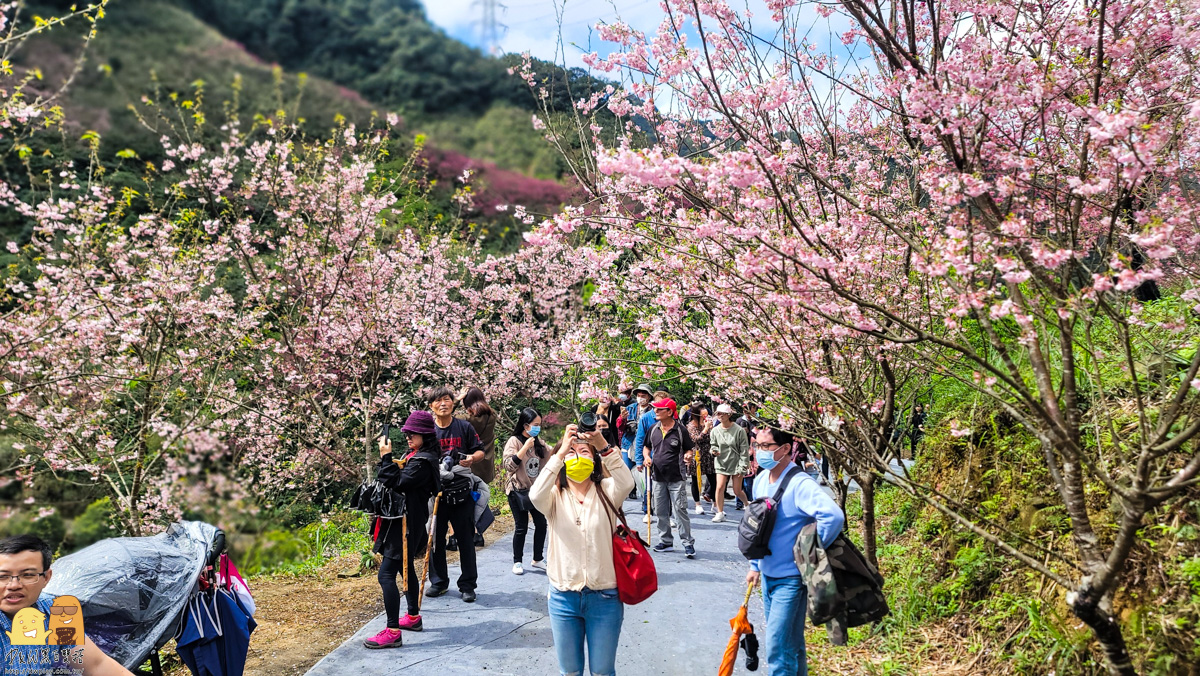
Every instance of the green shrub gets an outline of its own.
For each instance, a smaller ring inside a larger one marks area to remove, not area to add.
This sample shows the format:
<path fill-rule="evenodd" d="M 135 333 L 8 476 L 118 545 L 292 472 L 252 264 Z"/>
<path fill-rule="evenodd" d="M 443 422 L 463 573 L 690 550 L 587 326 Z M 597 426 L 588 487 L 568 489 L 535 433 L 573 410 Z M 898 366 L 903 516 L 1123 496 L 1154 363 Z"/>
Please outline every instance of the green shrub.
<path fill-rule="evenodd" d="M 70 528 L 68 536 L 64 546 L 71 551 L 81 549 L 101 540 L 120 535 L 120 530 L 114 526 L 114 515 L 110 498 L 106 496 L 89 504 L 84 513 L 75 519 Z"/>
<path fill-rule="evenodd" d="M 991 585 L 1000 574 L 999 561 L 981 546 L 973 545 L 966 545 L 959 548 L 952 562 L 952 574 L 933 586 L 930 592 L 936 600 L 938 606 L 949 613 L 959 612 L 966 609 L 969 605 L 986 597 Z"/>
<path fill-rule="evenodd" d="M 901 535 L 907 531 L 915 522 L 921 511 L 921 506 L 918 500 L 913 499 L 903 503 L 898 512 L 890 524 L 890 529 L 893 534 L 897 535 Z"/>
<path fill-rule="evenodd" d="M 271 572 L 287 564 L 294 564 L 307 556 L 309 547 L 306 542 L 291 532 L 280 530 L 272 530 L 264 533 L 253 542 L 246 554 L 244 569 L 247 574 L 262 574 Z"/>
<path fill-rule="evenodd" d="M 322 516 L 321 509 L 316 505 L 309 502 L 296 502 L 279 508 L 274 519 L 272 519 L 273 523 L 281 527 L 291 529 L 301 528 L 320 520 Z"/>

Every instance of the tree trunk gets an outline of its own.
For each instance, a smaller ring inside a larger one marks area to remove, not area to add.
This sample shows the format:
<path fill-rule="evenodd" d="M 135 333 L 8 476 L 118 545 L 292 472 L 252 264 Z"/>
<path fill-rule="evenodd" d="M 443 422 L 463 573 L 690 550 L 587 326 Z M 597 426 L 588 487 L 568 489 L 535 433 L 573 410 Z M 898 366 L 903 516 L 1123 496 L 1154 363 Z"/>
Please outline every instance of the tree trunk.
<path fill-rule="evenodd" d="M 847 497 L 848 499 L 848 486 L 839 479 L 831 482 L 831 486 L 834 490 L 836 502 L 843 513 L 845 512 Z"/>
<path fill-rule="evenodd" d="M 369 415 L 365 415 L 364 434 L 364 480 L 368 482 L 371 481 L 372 454 L 371 441 L 374 431 L 372 421 Z M 384 441 L 380 438 L 380 442 Z"/>
<path fill-rule="evenodd" d="M 1102 608 L 1102 599 L 1097 597 L 1088 585 L 1081 589 L 1073 593 L 1074 600 L 1068 597 L 1073 613 L 1091 629 L 1103 650 L 1107 661 L 1106 666 L 1109 673 L 1114 676 L 1137 676 L 1119 624 L 1113 615 Z"/>
<path fill-rule="evenodd" d="M 873 473 L 867 473 L 856 478 L 861 490 L 862 520 L 861 526 L 862 530 L 864 554 L 872 565 L 878 570 L 878 563 L 876 555 L 876 530 L 874 493 L 876 477 Z"/>

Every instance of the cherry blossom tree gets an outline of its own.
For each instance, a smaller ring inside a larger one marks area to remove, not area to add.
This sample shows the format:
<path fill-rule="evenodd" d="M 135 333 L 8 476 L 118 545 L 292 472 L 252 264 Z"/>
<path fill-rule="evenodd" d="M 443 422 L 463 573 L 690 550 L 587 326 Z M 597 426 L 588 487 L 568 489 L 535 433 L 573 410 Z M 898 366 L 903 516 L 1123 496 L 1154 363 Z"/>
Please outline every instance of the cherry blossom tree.
<path fill-rule="evenodd" d="M 98 484 L 114 498 L 124 530 L 136 534 L 178 518 L 183 507 L 214 509 L 223 503 L 253 505 L 338 480 L 369 477 L 380 419 L 408 412 L 423 385 L 479 383 L 497 397 L 544 392 L 558 382 L 566 365 L 551 358 L 561 325 L 571 317 L 586 270 L 567 248 L 529 248 L 510 256 L 484 258 L 476 247 L 435 235 L 408 208 L 420 203 L 419 148 L 398 171 L 376 169 L 392 146 L 381 124 L 363 131 L 343 124 L 330 139 L 310 139 L 284 118 L 260 118 L 245 129 L 234 107 L 218 129 L 207 123 L 200 92 L 163 109 L 150 100 L 139 121 L 161 136 L 166 159 L 157 165 L 128 163 L 142 174 L 143 190 L 107 183 L 96 135 L 90 135 L 92 161 L 81 169 L 65 163 L 47 190 L 26 196 L 0 185 L 0 200 L 37 225 L 27 246 L 7 245 L 22 262 L 6 279 L 3 380 L 7 419 L 27 454 L 15 471 L 29 484 L 47 469 L 65 480 Z"/>
<path fill-rule="evenodd" d="M 4 316 L 4 399 L 11 424 L 31 450 L 20 469 L 28 481 L 35 481 L 32 470 L 41 465 L 74 481 L 100 482 L 114 498 L 122 525 L 136 535 L 149 522 L 178 518 L 179 504 L 172 492 L 185 480 L 205 481 L 207 468 L 224 460 L 222 438 L 236 422 L 211 413 L 222 408 L 221 399 L 238 397 L 233 377 L 240 340 L 257 328 L 259 313 L 238 311 L 236 300 L 220 285 L 224 265 L 234 251 L 230 242 L 190 209 L 150 211 L 134 217 L 129 227 L 119 225 L 130 213 L 131 197 L 95 182 L 94 172 L 62 170 L 48 193 L 27 204 L 5 187 L 2 201 L 36 223 L 33 240 L 20 251 L 25 261 L 20 274 L 6 277 L 6 299 L 15 308 Z"/>
<path fill-rule="evenodd" d="M 669 0 L 658 32 L 650 37 L 620 23 L 598 27 L 616 51 L 587 57 L 593 67 L 623 79 L 622 92 L 579 102 L 585 113 L 602 104 L 619 116 L 649 120 L 657 144 L 590 138 L 595 157 L 591 208 L 544 224 L 546 238 L 590 227 L 664 283 L 724 286 L 716 279 L 680 277 L 698 259 L 721 269 L 723 278 L 761 287 L 758 301 L 772 318 L 802 309 L 812 321 L 870 341 L 877 356 L 895 355 L 992 399 L 1042 444 L 1046 471 L 1071 521 L 1075 550 L 1071 561 L 1049 566 L 1041 554 L 901 477 L 899 483 L 1065 589 L 1070 610 L 1093 630 L 1112 673 L 1135 673 L 1112 603 L 1144 519 L 1200 479 L 1200 408 L 1195 322 L 1197 236 L 1192 171 L 1200 106 L 1193 53 L 1200 35 L 1200 13 L 1192 4 L 1110 0 L 1024 4 L 978 0 L 816 3 L 773 0 L 766 25 L 719 1 Z M 654 307 L 706 315 L 756 368 L 781 358 L 754 324 L 703 308 L 704 300 L 677 296 Z M 788 373 L 827 391 L 845 390 L 856 371 L 819 371 L 819 343 L 804 341 L 809 368 Z M 1121 506 L 1114 531 L 1099 532 L 1086 495 L 1098 489 Z M 674 351 L 686 342 L 650 312 L 641 335 Z M 815 15 L 840 34 L 840 47 L 823 51 L 810 38 Z"/>

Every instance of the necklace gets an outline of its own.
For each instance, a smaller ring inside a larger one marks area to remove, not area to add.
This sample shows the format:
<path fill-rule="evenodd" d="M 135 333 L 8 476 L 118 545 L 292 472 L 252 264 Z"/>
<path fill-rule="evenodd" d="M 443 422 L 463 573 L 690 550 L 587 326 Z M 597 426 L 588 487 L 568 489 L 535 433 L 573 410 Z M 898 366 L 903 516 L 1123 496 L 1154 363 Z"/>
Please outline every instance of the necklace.
<path fill-rule="evenodd" d="M 575 516 L 574 521 L 577 526 L 581 526 L 581 508 L 583 503 L 582 499 L 577 498 L 573 492 L 570 493 L 570 503 Z M 579 507 L 575 506 L 577 501 L 579 503 Z"/>

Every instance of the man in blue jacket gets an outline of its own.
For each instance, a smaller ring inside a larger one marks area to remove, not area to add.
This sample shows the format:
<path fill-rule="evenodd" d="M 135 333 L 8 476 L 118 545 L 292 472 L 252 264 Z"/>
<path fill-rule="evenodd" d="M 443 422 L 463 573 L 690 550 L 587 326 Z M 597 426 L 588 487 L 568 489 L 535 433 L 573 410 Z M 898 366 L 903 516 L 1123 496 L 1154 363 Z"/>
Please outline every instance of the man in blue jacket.
<path fill-rule="evenodd" d="M 653 428 L 657 421 L 652 405 L 644 405 L 639 408 L 639 413 L 636 436 L 630 449 L 630 454 L 634 462 L 635 467 L 640 468 L 645 465 L 645 458 L 642 447 L 646 444 L 649 432 Z M 654 392 L 652 402 L 656 403 L 670 398 L 669 393 L 660 390 Z M 642 493 L 642 511 L 646 514 L 645 522 L 650 524 L 650 513 L 647 509 L 646 491 Z M 660 515 L 665 517 L 670 515 Z"/>
<path fill-rule="evenodd" d="M 803 526 L 815 521 L 821 545 L 828 547 L 842 530 L 845 518 L 837 504 L 818 484 L 791 461 L 792 435 L 765 425 L 758 431 L 754 441 L 755 458 L 761 470 L 754 481 L 754 496 L 773 496 L 783 480 L 788 482 L 776 506 L 777 514 L 768 545 L 771 553 L 762 559 L 752 560 L 746 579 L 748 586 L 762 582 L 766 627 L 767 676 L 808 676 L 804 634 L 807 599 L 807 588 L 793 557 L 793 545 Z"/>
<path fill-rule="evenodd" d="M 650 409 L 652 393 L 648 384 L 642 384 L 630 392 L 634 400 L 626 406 L 621 441 L 621 451 L 623 460 L 633 473 L 635 478 L 635 493 L 631 493 L 631 499 L 635 498 L 637 493 L 642 493 L 643 511 L 645 506 L 645 488 L 643 474 L 639 466 L 634 463 L 634 454 L 631 450 L 639 428 L 639 416 Z"/>

